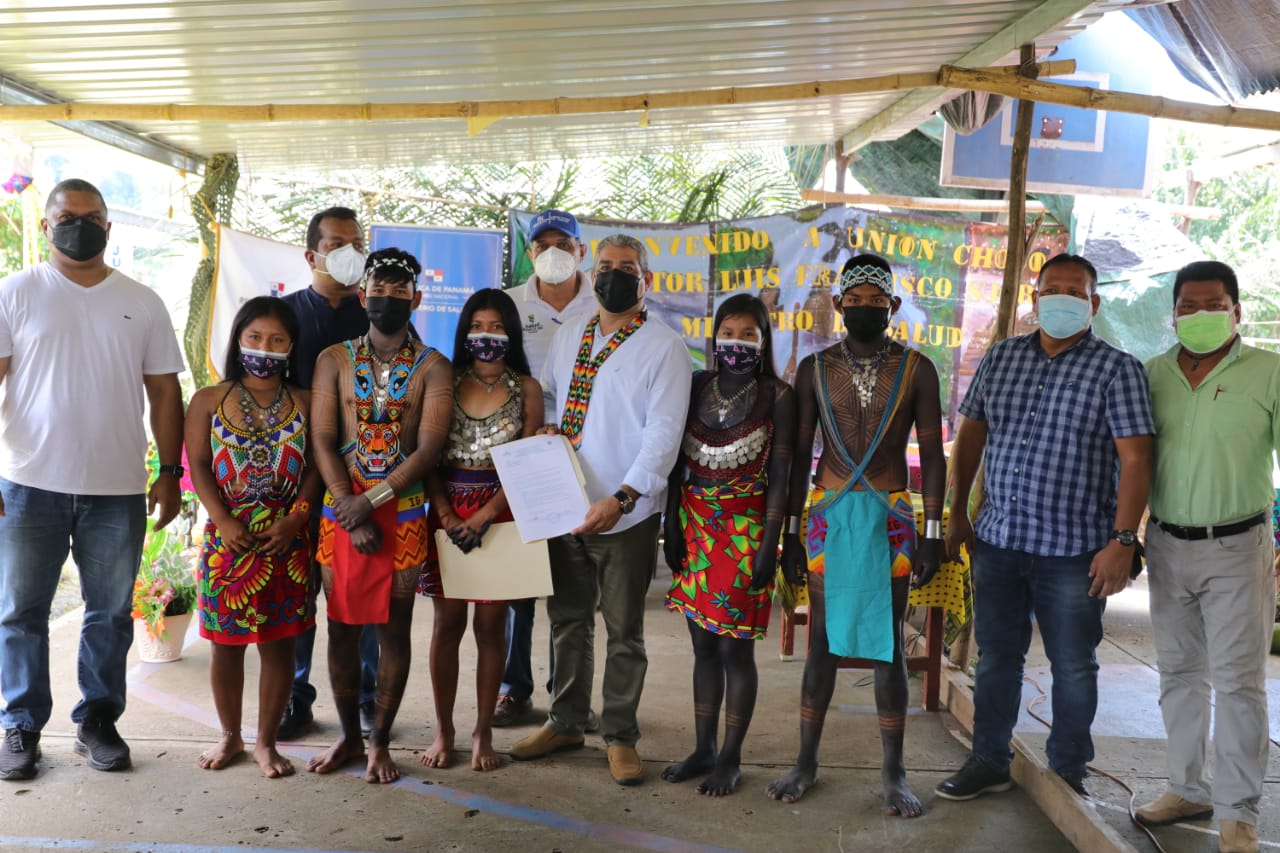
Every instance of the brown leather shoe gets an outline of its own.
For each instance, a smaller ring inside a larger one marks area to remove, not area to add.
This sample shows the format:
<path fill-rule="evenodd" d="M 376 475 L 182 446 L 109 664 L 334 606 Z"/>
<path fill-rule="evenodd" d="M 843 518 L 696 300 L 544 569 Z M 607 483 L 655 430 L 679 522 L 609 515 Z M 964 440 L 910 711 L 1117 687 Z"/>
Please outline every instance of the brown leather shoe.
<path fill-rule="evenodd" d="M 1207 819 L 1213 815 L 1213 806 L 1189 801 L 1171 792 L 1165 792 L 1155 799 L 1138 808 L 1135 813 L 1138 822 L 1149 827 L 1160 826 L 1185 821 Z"/>
<path fill-rule="evenodd" d="M 1255 825 L 1233 820 L 1221 820 L 1219 828 L 1220 832 L 1219 849 L 1222 853 L 1258 853 L 1259 847 Z"/>
<path fill-rule="evenodd" d="M 612 745 L 607 748 L 608 759 L 611 773 L 614 779 L 618 784 L 627 786 L 638 785 L 643 781 L 644 773 L 644 766 L 635 748 L 631 746 Z"/>
<path fill-rule="evenodd" d="M 583 748 L 584 742 L 583 735 L 566 735 L 560 733 L 548 723 L 543 725 L 538 731 L 515 744 L 509 752 L 511 758 L 522 761 L 540 758 L 553 752 Z"/>

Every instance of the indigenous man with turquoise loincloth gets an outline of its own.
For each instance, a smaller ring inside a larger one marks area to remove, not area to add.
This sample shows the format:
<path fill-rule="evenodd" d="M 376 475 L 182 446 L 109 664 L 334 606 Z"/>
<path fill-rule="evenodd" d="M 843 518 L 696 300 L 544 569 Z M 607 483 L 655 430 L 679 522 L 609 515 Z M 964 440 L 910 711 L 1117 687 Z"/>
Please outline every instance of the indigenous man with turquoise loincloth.
<path fill-rule="evenodd" d="M 893 275 L 887 260 L 865 253 L 848 259 L 842 269 L 835 305 L 848 331 L 844 341 L 803 359 L 795 378 L 800 420 L 783 539 L 782 566 L 790 581 L 807 576 L 810 601 L 809 627 L 811 640 L 802 683 L 800 753 L 791 772 L 767 786 L 770 798 L 794 803 L 817 781 L 817 751 L 841 656 L 874 660 L 875 694 L 884 755 L 882 774 L 886 814 L 915 817 L 923 808 L 907 784 L 903 759 L 904 724 L 908 697 L 906 667 L 902 647 L 902 625 L 912 576 L 916 586 L 927 584 L 939 567 L 946 466 L 942 445 L 941 408 L 937 370 L 928 358 L 890 339 L 886 331 L 901 302 L 893 293 Z M 925 538 L 917 543 L 914 511 L 908 491 L 907 442 L 914 426 L 919 441 L 926 523 Z M 821 423 L 824 448 L 810 489 L 815 427 Z"/>

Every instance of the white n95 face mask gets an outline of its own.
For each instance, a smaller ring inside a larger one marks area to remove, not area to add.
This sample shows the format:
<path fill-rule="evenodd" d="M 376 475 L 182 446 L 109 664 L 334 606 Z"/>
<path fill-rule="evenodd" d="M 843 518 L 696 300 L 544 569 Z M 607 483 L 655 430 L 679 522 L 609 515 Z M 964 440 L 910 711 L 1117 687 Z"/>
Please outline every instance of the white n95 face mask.
<path fill-rule="evenodd" d="M 328 274 L 337 281 L 346 286 L 356 285 L 363 276 L 366 258 L 353 244 L 347 244 L 338 248 L 328 254 L 317 253 L 326 259 L 326 266 Z"/>
<path fill-rule="evenodd" d="M 535 273 L 540 281 L 550 284 L 560 284 L 570 279 L 577 270 L 577 260 L 572 254 L 553 246 L 544 250 L 535 258 L 534 265 Z"/>

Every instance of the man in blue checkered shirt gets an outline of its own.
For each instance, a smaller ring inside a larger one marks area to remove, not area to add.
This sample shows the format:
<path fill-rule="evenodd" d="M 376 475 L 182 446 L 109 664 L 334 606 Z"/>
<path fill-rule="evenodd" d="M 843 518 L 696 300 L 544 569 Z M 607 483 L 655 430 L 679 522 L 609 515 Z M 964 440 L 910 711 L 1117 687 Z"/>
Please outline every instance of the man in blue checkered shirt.
<path fill-rule="evenodd" d="M 1051 665 L 1053 725 L 1046 749 L 1051 768 L 1083 796 L 1086 765 L 1094 756 L 1090 730 L 1097 706 L 1097 665 L 1095 650 L 1103 635 L 1102 620 L 1106 597 L 1127 587 L 1136 543 L 1135 531 L 1147 502 L 1151 474 L 1153 422 L 1143 364 L 1093 335 L 1090 326 L 1099 304 L 1096 270 L 1084 257 L 1060 253 L 1042 267 L 1033 300 L 1040 329 L 996 344 L 986 353 L 967 392 L 952 453 L 954 486 L 946 545 L 954 559 L 963 543 L 972 556 L 977 659 L 973 753 L 958 772 L 936 786 L 938 796 L 959 801 L 1010 788 L 1010 741 L 1021 703 L 1023 668 L 1034 614 Z M 974 524 L 968 515 L 970 492 L 985 450 L 985 499 Z"/>

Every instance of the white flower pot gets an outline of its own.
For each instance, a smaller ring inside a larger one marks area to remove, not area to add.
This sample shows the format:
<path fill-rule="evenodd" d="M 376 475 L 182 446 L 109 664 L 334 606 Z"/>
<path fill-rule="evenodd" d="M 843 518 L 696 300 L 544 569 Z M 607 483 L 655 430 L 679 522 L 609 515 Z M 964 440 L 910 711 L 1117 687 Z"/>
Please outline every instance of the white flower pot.
<path fill-rule="evenodd" d="M 140 660 L 149 663 L 162 663 L 176 661 L 181 657 L 181 653 L 188 627 L 193 616 L 193 611 L 184 614 L 164 617 L 165 633 L 159 638 L 153 638 L 144 619 L 134 619 L 134 643 L 138 650 Z"/>

